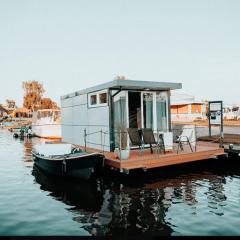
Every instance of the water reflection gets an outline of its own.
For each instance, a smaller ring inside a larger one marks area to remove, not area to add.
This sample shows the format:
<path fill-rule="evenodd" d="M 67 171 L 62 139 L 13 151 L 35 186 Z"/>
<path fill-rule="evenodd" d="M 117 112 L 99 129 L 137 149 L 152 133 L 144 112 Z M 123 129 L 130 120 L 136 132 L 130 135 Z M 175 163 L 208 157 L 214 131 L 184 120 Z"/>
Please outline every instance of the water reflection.
<path fill-rule="evenodd" d="M 23 152 L 23 161 L 26 167 L 31 167 L 33 166 L 32 155 L 32 150 L 33 144 L 32 139 L 28 138 L 22 138 L 18 139 L 15 139 L 23 142 L 24 149 L 23 147 L 24 154 Z"/>
<path fill-rule="evenodd" d="M 0 211 L 1 221 L 0 234 L 31 235 L 38 234 L 55 235 L 59 234 L 74 235 L 86 234 L 86 230 L 90 235 L 101 236 L 150 235 L 154 236 L 167 235 L 221 235 L 226 234 L 239 235 L 239 200 L 240 172 L 239 161 L 229 163 L 230 159 L 224 162 L 215 160 L 184 165 L 143 173 L 131 174 L 125 177 L 116 173 L 106 171 L 104 175 L 90 181 L 68 180 L 47 175 L 35 167 L 31 168 L 32 160 L 31 150 L 34 144 L 43 141 L 37 138 L 29 139 L 13 139 L 11 134 L 7 131 L 0 131 L 0 143 L 1 153 L 0 157 L 1 167 L 1 192 Z M 56 204 L 50 198 L 60 202 Z"/>
<path fill-rule="evenodd" d="M 71 206 L 68 210 L 74 213 L 73 220 L 78 222 L 92 235 L 130 235 L 143 234 L 156 236 L 163 235 L 171 235 L 175 226 L 166 217 L 169 208 L 182 204 L 190 206 L 192 210 L 191 214 L 196 214 L 198 202 L 197 192 L 202 188 L 206 189 L 207 200 L 210 211 L 218 215 L 223 214 L 222 206 L 226 198 L 224 191 L 224 177 L 208 172 L 202 172 L 198 174 L 181 174 L 171 178 L 157 178 L 151 175 L 145 178 L 140 181 L 136 181 L 136 176 L 133 178 L 129 177 L 125 179 L 118 178 L 104 177 L 89 181 L 66 180 L 47 175 L 34 166 L 33 175 L 35 176 L 36 182 L 40 184 L 42 190 L 49 191 L 51 196 L 57 200 Z M 134 180 L 136 184 L 133 184 Z"/>
<path fill-rule="evenodd" d="M 48 192 L 50 197 L 62 202 L 68 206 L 66 209 L 72 213 L 72 220 L 79 223 L 79 226 L 94 236 L 102 236 L 109 235 L 120 236 L 145 234 L 149 236 L 171 235 L 175 232 L 177 227 L 175 219 L 177 216 L 169 213 L 173 208 L 176 213 L 182 209 L 183 218 L 198 215 L 201 208 L 206 205 L 205 209 L 209 213 L 220 217 L 224 215 L 224 207 L 226 206 L 227 198 L 225 189 L 226 181 L 225 175 L 235 179 L 239 178 L 239 170 L 224 168 L 222 164 L 217 165 L 209 163 L 195 163 L 193 167 L 184 165 L 162 170 L 151 171 L 146 174 L 135 174 L 125 177 L 120 177 L 119 175 L 107 172 L 101 177 L 87 181 L 65 179 L 51 176 L 43 172 L 34 165 L 32 173 L 36 183 L 40 185 L 40 189 Z M 32 162 L 32 155 L 31 153 L 33 145 L 42 140 L 36 139 L 26 139 L 18 141 L 22 141 L 24 148 L 22 158 L 26 166 L 31 166 Z M 186 209 L 191 209 L 187 213 Z"/>
<path fill-rule="evenodd" d="M 223 205 L 224 207 L 225 205 L 224 201 L 225 202 L 227 198 L 225 194 L 224 193 L 224 184 L 226 184 L 225 178 L 221 176 L 219 176 L 210 182 L 209 183 L 209 188 L 207 192 L 206 193 L 208 201 L 208 206 L 210 210 L 210 212 L 220 216 L 224 215 Z"/>

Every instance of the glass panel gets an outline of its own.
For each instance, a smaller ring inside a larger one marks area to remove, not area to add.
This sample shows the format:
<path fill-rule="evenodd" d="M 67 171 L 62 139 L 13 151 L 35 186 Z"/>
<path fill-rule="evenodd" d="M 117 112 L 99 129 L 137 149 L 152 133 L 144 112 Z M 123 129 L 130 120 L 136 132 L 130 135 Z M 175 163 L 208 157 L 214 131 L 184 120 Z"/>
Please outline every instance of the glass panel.
<path fill-rule="evenodd" d="M 126 129 L 127 124 L 126 117 L 126 97 L 124 96 L 120 96 L 114 103 L 114 137 L 115 147 L 119 147 L 119 132 L 120 130 L 125 131 Z"/>
<path fill-rule="evenodd" d="M 107 93 L 106 92 L 104 93 L 99 94 L 99 103 L 102 104 L 107 103 Z"/>
<path fill-rule="evenodd" d="M 97 103 L 97 96 L 95 95 L 91 95 L 90 98 L 90 104 L 92 105 L 96 105 Z"/>
<path fill-rule="evenodd" d="M 162 131 L 166 131 L 167 129 L 167 96 L 166 92 L 161 92 L 156 94 L 156 106 L 157 124 L 157 130 Z"/>
<path fill-rule="evenodd" d="M 146 128 L 151 128 L 152 130 L 153 126 L 153 94 L 151 93 L 143 93 L 143 110 L 144 126 Z"/>
<path fill-rule="evenodd" d="M 129 128 L 141 128 L 141 93 L 139 92 L 128 92 L 128 98 L 129 116 Z"/>

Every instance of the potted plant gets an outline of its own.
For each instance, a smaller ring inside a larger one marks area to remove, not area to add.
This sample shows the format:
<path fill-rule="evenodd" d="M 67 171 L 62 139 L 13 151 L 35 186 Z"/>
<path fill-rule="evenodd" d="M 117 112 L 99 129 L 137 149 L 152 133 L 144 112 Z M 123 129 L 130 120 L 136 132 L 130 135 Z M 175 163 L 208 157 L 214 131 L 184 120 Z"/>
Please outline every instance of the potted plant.
<path fill-rule="evenodd" d="M 128 158 L 130 153 L 130 149 L 128 148 L 127 139 L 127 130 L 124 124 L 118 124 L 117 131 L 117 133 L 119 137 L 119 148 L 115 148 L 115 155 L 118 159 L 123 160 L 129 159 Z"/>

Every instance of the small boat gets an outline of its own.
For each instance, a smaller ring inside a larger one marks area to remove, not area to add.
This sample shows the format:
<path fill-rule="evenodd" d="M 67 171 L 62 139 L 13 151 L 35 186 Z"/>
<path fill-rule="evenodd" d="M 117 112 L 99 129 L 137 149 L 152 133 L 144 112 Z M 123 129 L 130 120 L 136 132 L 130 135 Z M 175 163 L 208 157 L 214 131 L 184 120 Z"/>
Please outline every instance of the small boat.
<path fill-rule="evenodd" d="M 32 129 L 34 134 L 38 137 L 52 139 L 61 139 L 61 111 L 58 109 L 43 109 L 37 111 L 33 113 L 32 124 Z"/>
<path fill-rule="evenodd" d="M 32 132 L 31 127 L 23 126 L 25 127 L 17 128 L 13 128 L 9 131 L 13 132 L 13 137 L 17 138 L 19 137 L 21 138 L 26 137 L 30 138 L 33 137 L 33 133 Z"/>
<path fill-rule="evenodd" d="M 103 159 L 99 153 L 89 153 L 81 150 L 81 149 L 74 147 L 70 144 L 40 144 L 35 146 L 32 152 L 34 161 L 37 166 L 44 171 L 53 175 L 65 177 L 72 177 L 76 178 L 89 179 L 94 172 L 101 168 Z"/>

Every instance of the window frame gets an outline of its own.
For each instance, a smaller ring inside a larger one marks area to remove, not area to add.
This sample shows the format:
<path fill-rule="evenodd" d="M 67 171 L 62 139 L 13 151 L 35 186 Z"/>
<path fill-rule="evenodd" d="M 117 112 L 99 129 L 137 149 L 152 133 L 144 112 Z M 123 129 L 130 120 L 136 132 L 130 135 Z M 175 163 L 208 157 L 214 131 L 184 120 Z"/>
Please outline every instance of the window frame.
<path fill-rule="evenodd" d="M 108 101 L 109 103 L 108 96 L 108 90 L 106 89 L 104 90 L 103 90 L 95 92 L 88 93 L 88 107 L 90 108 L 99 107 L 108 106 Z M 102 94 L 105 93 L 106 95 L 106 103 L 100 103 L 100 95 Z M 94 96 L 92 95 L 96 95 L 97 100 L 96 103 L 97 104 L 91 104 L 91 96 Z"/>

